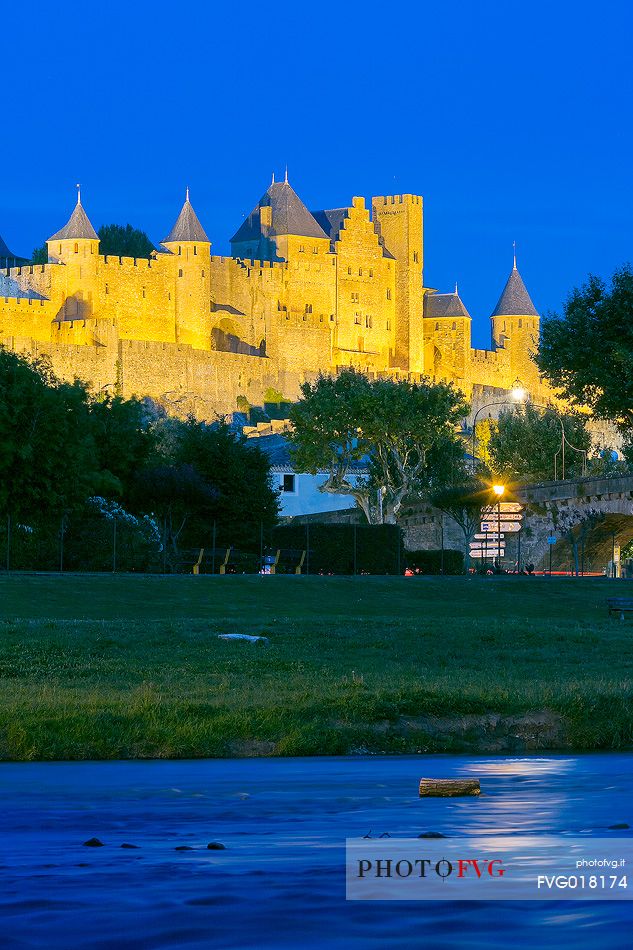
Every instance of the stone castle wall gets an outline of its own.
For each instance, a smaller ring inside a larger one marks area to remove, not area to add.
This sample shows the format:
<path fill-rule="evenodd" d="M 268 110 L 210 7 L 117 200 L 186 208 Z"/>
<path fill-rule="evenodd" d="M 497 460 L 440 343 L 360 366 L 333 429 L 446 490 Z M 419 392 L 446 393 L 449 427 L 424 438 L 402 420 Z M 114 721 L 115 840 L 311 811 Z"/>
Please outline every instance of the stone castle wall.
<path fill-rule="evenodd" d="M 236 411 L 238 396 L 260 405 L 271 388 L 290 400 L 297 397 L 303 381 L 348 365 L 372 373 L 452 381 L 470 397 L 474 386 L 509 389 L 517 376 L 535 392 L 539 377 L 529 355 L 538 331 L 538 318 L 503 318 L 492 326 L 496 347 L 489 351 L 471 349 L 470 318 L 424 319 L 423 314 L 423 204 L 419 196 L 399 195 L 372 199 L 372 216 L 360 197 L 346 209 L 332 249 L 329 239 L 289 236 L 283 239 L 284 262 L 247 260 L 212 255 L 209 242 L 173 242 L 149 260 L 100 256 L 98 239 L 49 241 L 49 263 L 0 271 L 0 343 L 17 351 L 48 356 L 61 378 L 81 378 L 97 391 L 115 390 L 125 395 L 150 396 L 181 415 L 191 411 L 200 418 Z"/>

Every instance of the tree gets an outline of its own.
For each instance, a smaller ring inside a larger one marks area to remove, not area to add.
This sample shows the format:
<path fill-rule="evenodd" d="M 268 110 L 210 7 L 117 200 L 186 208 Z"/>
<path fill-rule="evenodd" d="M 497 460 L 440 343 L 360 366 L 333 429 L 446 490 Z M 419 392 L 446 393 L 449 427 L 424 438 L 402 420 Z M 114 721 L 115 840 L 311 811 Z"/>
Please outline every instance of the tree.
<path fill-rule="evenodd" d="M 395 523 L 404 502 L 412 503 L 433 487 L 451 480 L 453 466 L 462 466 L 463 450 L 457 428 L 469 410 L 462 393 L 447 384 L 415 383 L 382 379 L 371 380 L 365 375 L 347 368 L 336 377 L 321 375 L 315 382 L 302 385 L 302 398 L 291 409 L 290 416 L 294 429 L 290 436 L 296 465 L 303 471 L 315 474 L 320 471 L 327 471 L 327 479 L 319 490 L 330 493 L 352 495 L 370 523 Z M 362 464 L 367 474 L 354 474 Z"/>
<path fill-rule="evenodd" d="M 133 482 L 136 472 L 147 465 L 155 442 L 154 430 L 151 424 L 146 404 L 134 398 L 126 400 L 119 396 L 108 395 L 93 400 L 90 406 L 90 419 L 95 445 L 97 465 L 102 483 L 96 492 L 107 496 L 125 495 Z"/>
<path fill-rule="evenodd" d="M 204 528 L 204 536 L 208 539 L 211 522 L 216 521 L 217 537 L 234 546 L 252 550 L 259 547 L 260 529 L 273 527 L 277 523 L 279 508 L 279 496 L 272 486 L 268 458 L 258 447 L 234 430 L 222 418 L 210 425 L 198 422 L 192 416 L 185 422 L 175 422 L 171 452 L 175 464 L 189 464 L 216 490 L 217 495 Z"/>
<path fill-rule="evenodd" d="M 138 475 L 136 486 L 139 506 L 146 508 L 151 507 L 152 512 L 160 517 L 164 532 L 164 544 L 178 557 L 180 540 L 186 526 L 194 522 L 207 524 L 213 513 L 213 509 L 218 497 L 217 489 L 201 476 L 192 465 L 182 464 L 180 465 L 159 465 L 142 470 Z"/>
<path fill-rule="evenodd" d="M 53 374 L 48 363 L 42 359 L 31 361 L 0 348 L 0 509 L 15 518 L 30 519 L 35 513 L 39 518 L 45 513 L 58 513 L 81 504 L 90 493 L 96 476 L 95 446 L 89 418 L 89 397 L 81 383 L 63 384 Z"/>
<path fill-rule="evenodd" d="M 572 414 L 562 414 L 553 409 L 545 412 L 528 404 L 520 411 L 505 412 L 500 415 L 498 422 L 491 425 L 491 433 L 487 448 L 490 469 L 495 475 L 507 481 L 537 481 L 554 479 L 555 473 L 555 456 L 557 456 L 556 474 L 560 478 L 562 474 L 562 456 L 561 449 L 563 428 L 566 440 L 565 477 L 574 477 L 582 474 L 583 452 L 588 452 L 591 442 L 584 417 Z"/>
<path fill-rule="evenodd" d="M 490 490 L 477 480 L 472 479 L 457 486 L 449 486 L 439 489 L 431 495 L 430 500 L 434 507 L 446 514 L 458 524 L 464 536 L 464 554 L 466 559 L 470 559 L 470 543 L 480 527 L 482 515 L 482 507 L 491 503 Z"/>
<path fill-rule="evenodd" d="M 149 258 L 155 247 L 144 232 L 134 228 L 129 223 L 125 226 L 115 224 L 101 225 L 98 231 L 100 243 L 100 254 L 137 258 Z"/>
<path fill-rule="evenodd" d="M 44 264 L 48 263 L 48 247 L 45 242 L 43 245 L 34 249 L 32 253 L 31 262 L 33 264 Z"/>
<path fill-rule="evenodd" d="M 624 430 L 633 429 L 633 270 L 626 264 L 614 273 L 610 286 L 596 276 L 591 276 L 582 287 L 573 290 L 566 302 L 563 315 L 551 314 L 542 321 L 540 346 L 536 360 L 540 369 L 571 405 L 590 407 L 596 416 L 613 420 Z"/>

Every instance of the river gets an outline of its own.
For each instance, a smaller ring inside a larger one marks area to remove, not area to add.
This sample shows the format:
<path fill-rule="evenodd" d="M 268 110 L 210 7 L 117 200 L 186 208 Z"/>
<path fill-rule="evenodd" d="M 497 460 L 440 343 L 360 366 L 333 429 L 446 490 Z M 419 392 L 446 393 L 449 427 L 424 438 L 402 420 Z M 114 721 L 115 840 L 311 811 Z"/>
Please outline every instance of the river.
<path fill-rule="evenodd" d="M 609 830 L 614 823 L 633 825 L 632 756 L 624 753 L 517 757 L 437 756 L 370 757 L 0 764 L 0 882 L 0 947 L 57 950 L 122 950 L 129 948 L 257 948 L 261 950 L 359 948 L 538 948 L 617 950 L 633 947 L 633 903 L 608 901 L 502 902 L 350 902 L 345 900 L 344 842 L 366 834 L 411 837 L 428 832 L 456 835 L 540 834 L 614 836 L 633 835 L 631 830 Z M 419 800 L 416 788 L 420 777 L 479 777 L 484 794 L 479 798 Z M 99 838 L 104 847 L 85 847 L 84 840 Z M 226 850 L 207 850 L 208 842 L 221 842 Z"/>

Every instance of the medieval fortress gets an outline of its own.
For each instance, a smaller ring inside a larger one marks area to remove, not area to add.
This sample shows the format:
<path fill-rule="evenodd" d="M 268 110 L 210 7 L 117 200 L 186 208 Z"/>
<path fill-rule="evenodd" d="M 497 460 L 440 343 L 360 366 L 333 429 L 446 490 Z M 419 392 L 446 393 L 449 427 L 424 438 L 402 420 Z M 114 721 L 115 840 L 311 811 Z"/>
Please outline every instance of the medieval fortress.
<path fill-rule="evenodd" d="M 518 378 L 537 402 L 544 387 L 531 357 L 539 337 L 539 316 L 514 265 L 492 317 L 491 350 L 471 348 L 471 317 L 457 293 L 439 293 L 423 284 L 423 199 L 409 194 L 372 198 L 370 210 L 359 196 L 347 207 L 310 212 L 285 178 L 273 182 L 231 239 L 231 257 L 212 256 L 211 244 L 187 196 L 174 226 L 150 260 L 100 255 L 98 237 L 79 198 L 68 223 L 48 240 L 48 263 L 0 269 L 0 343 L 11 350 L 33 356 L 48 356 L 58 377 L 83 379 L 95 392 L 152 397 L 173 414 L 210 418 L 277 398 L 296 399 L 303 381 L 349 366 L 396 379 L 451 381 L 477 402 L 510 389 Z M 0 266 L 10 253 L 0 237 Z"/>

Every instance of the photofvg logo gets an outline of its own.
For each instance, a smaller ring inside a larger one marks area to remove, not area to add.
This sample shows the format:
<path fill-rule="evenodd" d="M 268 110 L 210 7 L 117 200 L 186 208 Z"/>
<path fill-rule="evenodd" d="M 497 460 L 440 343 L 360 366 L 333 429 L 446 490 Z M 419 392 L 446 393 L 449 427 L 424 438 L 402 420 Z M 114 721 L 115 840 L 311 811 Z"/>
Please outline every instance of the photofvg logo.
<path fill-rule="evenodd" d="M 549 836 L 515 837 L 481 836 L 476 838 L 402 839 L 348 839 L 346 868 L 347 900 L 514 900 L 583 899 L 630 900 L 633 896 L 633 881 L 628 879 L 633 864 L 633 838 L 554 838 Z"/>

